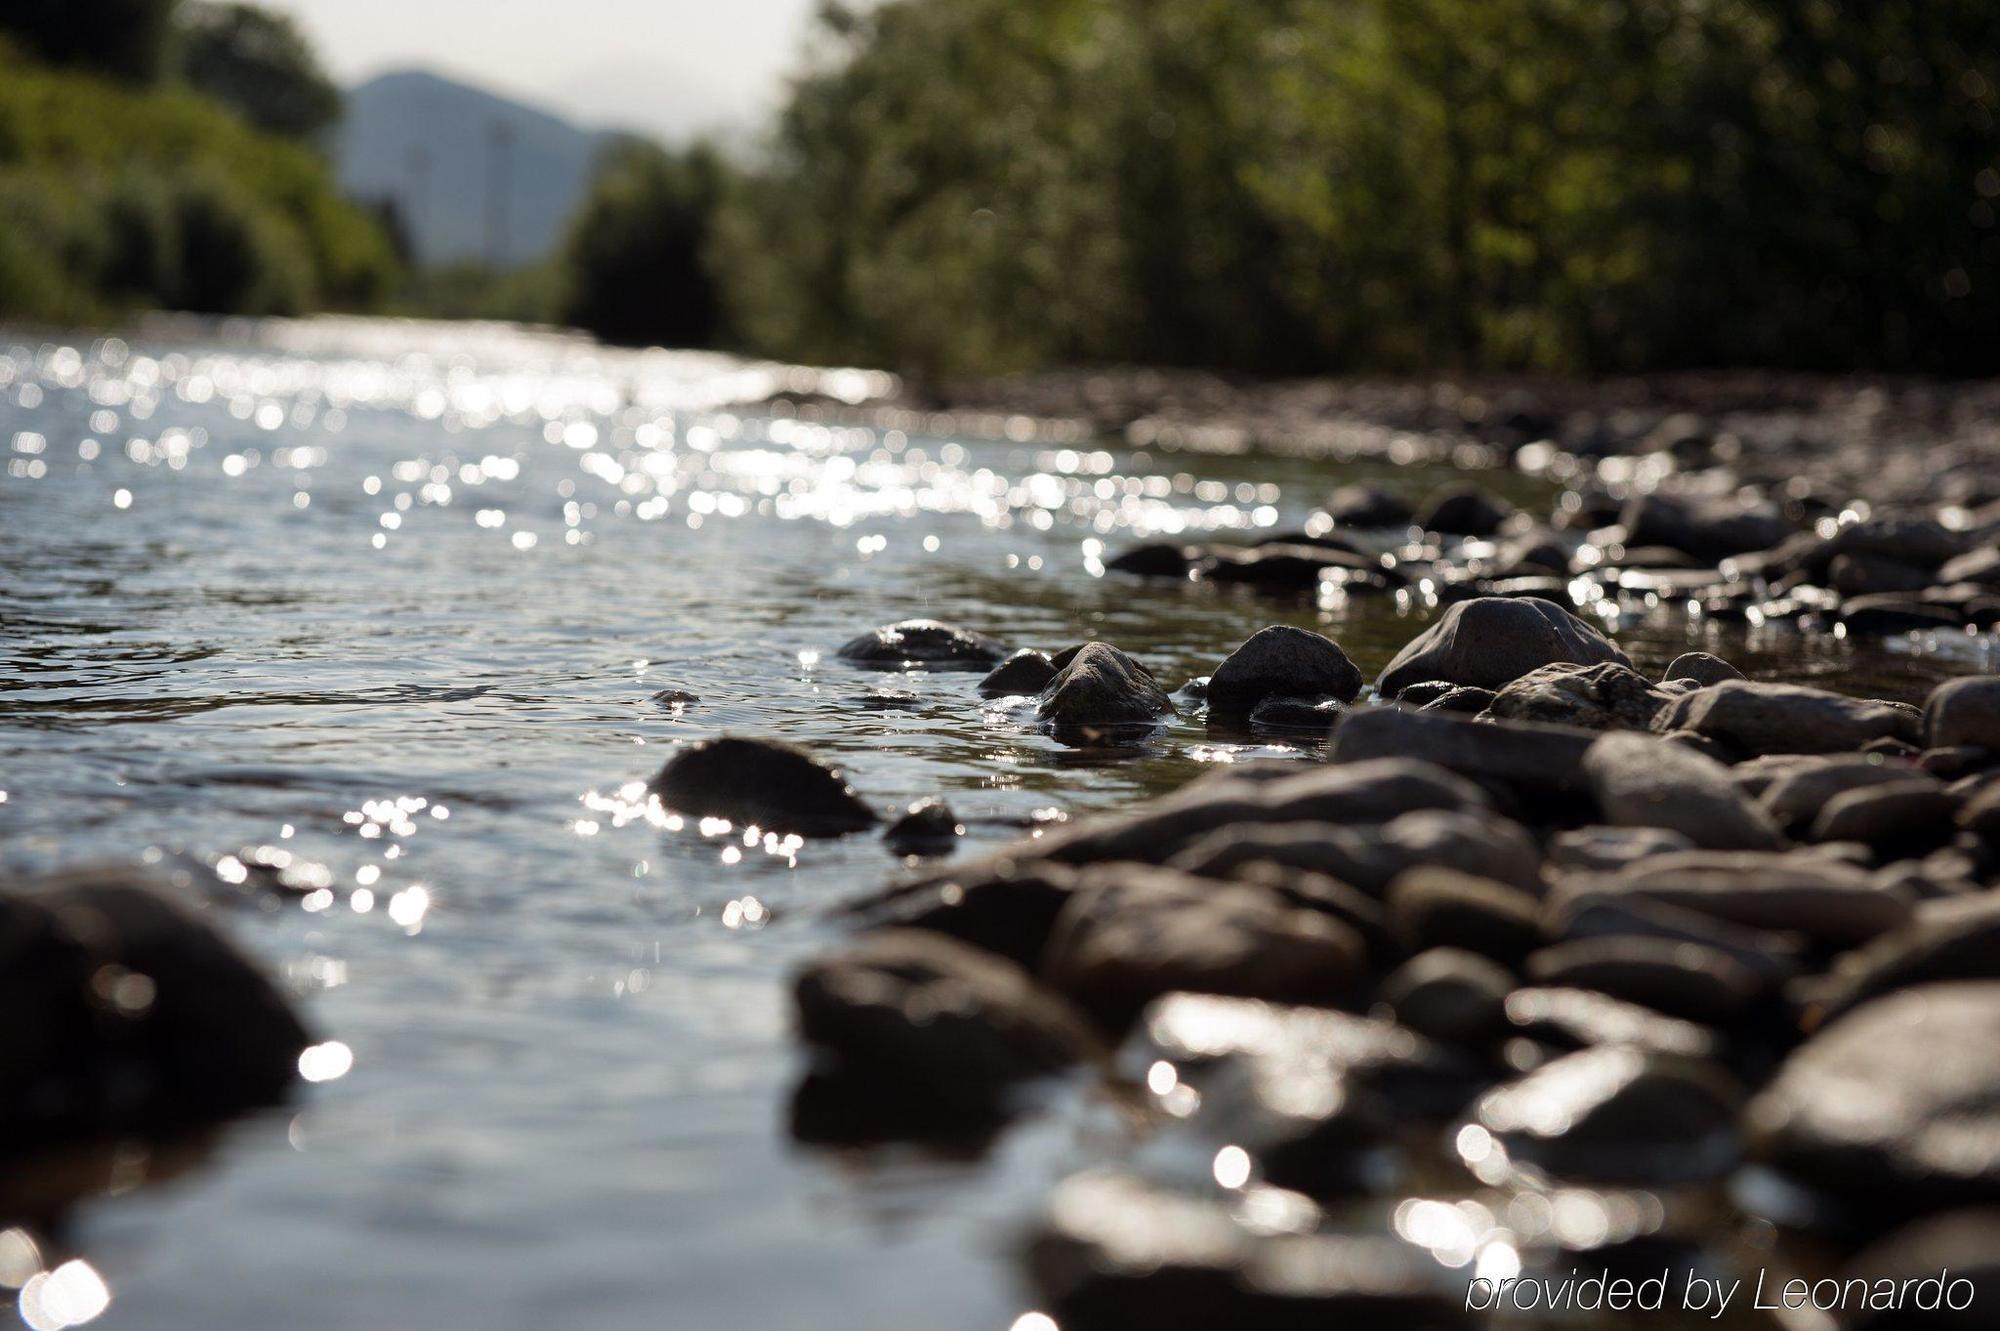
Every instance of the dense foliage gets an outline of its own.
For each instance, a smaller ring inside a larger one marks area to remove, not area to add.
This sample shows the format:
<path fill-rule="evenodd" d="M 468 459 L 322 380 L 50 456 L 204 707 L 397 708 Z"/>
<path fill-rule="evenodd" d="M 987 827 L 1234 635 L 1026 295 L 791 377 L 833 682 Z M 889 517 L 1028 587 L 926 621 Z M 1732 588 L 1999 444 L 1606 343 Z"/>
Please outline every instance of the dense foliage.
<path fill-rule="evenodd" d="M 342 98 L 296 25 L 287 17 L 244 3 L 198 3 L 181 5 L 177 43 L 179 73 L 192 87 L 217 101 L 260 130 L 287 137 L 311 139 L 331 127 L 342 114 Z"/>
<path fill-rule="evenodd" d="M 733 196 L 714 253 L 740 331 L 761 348 L 806 358 L 877 361 L 935 375 L 1078 359 L 1194 362 L 1270 371 L 1453 364 L 1588 369 L 1730 363 L 1994 370 L 2000 311 L 1999 13 L 1988 0 L 1171 0 L 892 0 L 870 9 L 825 8 L 819 61 L 793 92 L 767 163 Z"/>
<path fill-rule="evenodd" d="M 721 204 L 727 176 L 718 156 L 700 147 L 677 155 L 645 141 L 621 138 L 603 154 L 587 196 L 573 219 L 558 262 L 565 286 L 560 317 L 609 341 L 687 346 L 711 346 L 719 332 L 720 298 L 708 264 L 711 226 Z"/>
<path fill-rule="evenodd" d="M 147 305 L 225 313 L 286 313 L 325 307 L 358 308 L 379 303 L 395 279 L 395 261 L 382 228 L 364 212 L 338 198 L 326 163 L 306 147 L 259 133 L 211 102 L 180 86 L 140 87 L 38 65 L 0 48 L 0 317 L 90 321 Z"/>

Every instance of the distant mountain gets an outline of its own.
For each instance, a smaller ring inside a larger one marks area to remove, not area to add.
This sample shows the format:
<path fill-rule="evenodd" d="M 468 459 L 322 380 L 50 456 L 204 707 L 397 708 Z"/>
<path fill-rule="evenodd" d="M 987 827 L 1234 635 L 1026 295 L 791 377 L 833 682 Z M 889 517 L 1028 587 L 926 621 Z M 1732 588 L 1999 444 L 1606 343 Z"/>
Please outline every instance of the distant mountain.
<path fill-rule="evenodd" d="M 359 200 L 394 200 L 420 262 L 429 265 L 476 259 L 510 266 L 540 259 L 552 250 L 586 186 L 595 157 L 610 135 L 577 126 L 542 110 L 423 70 L 388 72 L 349 90 L 335 151 L 342 190 Z"/>

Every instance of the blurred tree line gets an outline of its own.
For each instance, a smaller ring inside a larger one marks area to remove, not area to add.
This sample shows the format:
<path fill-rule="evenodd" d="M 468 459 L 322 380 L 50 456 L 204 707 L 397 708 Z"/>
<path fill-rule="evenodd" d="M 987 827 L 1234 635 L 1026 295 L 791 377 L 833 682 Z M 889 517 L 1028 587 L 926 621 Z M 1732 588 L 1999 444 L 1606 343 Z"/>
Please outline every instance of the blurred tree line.
<path fill-rule="evenodd" d="M 825 5 L 817 64 L 796 86 L 767 159 L 729 191 L 710 258 L 740 338 L 781 355 L 889 364 L 931 375 L 1083 360 L 1192 363 L 1268 372 L 1445 366 L 1598 370 L 1722 363 L 1990 372 L 2000 368 L 2000 6 L 1980 0 L 893 0 L 871 8 Z"/>
<path fill-rule="evenodd" d="M 527 272 L 445 269 L 399 286 L 406 312 L 564 320 L 616 341 L 725 346 L 802 360 L 880 364 L 929 378 L 1074 362 L 1193 364 L 1264 373 L 1481 367 L 1593 371 L 1722 364 L 2000 372 L 2000 8 L 1990 0 L 889 0 L 821 6 L 810 59 L 766 145 L 746 160 L 623 140 L 608 151 L 560 253 Z M 21 256 L 58 252 L 78 285 L 160 303 L 258 310 L 378 304 L 395 283 L 394 217 L 370 218 L 334 199 L 315 149 L 339 102 L 290 24 L 248 7 L 149 0 L 12 0 L 0 8 L 0 131 L 0 313 L 41 276 Z"/>
<path fill-rule="evenodd" d="M 339 95 L 290 21 L 252 6 L 151 0 L 9 0 L 0 7 L 0 316 L 86 322 L 148 307 L 255 314 L 376 306 L 399 280 L 389 235 L 373 216 L 339 198 L 320 142 L 341 113 Z"/>

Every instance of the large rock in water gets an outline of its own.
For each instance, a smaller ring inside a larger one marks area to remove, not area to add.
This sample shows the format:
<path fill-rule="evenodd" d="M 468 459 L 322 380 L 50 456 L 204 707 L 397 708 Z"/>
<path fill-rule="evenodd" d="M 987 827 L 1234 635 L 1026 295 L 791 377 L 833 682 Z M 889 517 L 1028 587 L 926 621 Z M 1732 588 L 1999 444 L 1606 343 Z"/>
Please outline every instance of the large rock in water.
<path fill-rule="evenodd" d="M 1564 663 L 1542 666 L 1501 688 L 1483 713 L 1490 718 L 1571 725 L 1594 730 L 1648 730 L 1655 715 L 1667 702 L 1670 696 L 1633 669 L 1613 662 L 1604 662 L 1590 667 Z"/>
<path fill-rule="evenodd" d="M 1902 1214 L 2000 1200 L 2000 1067 L 1992 1053 L 2000 1044 L 2000 981 L 1928 985 L 1899 991 L 1864 1004 L 1827 1026 L 1791 1054 L 1750 1108 L 1747 1119 L 1761 1156 L 1811 1187 L 1861 1203 L 1872 1214 Z"/>
<path fill-rule="evenodd" d="M 797 746 L 768 738 L 724 736 L 688 745 L 674 754 L 652 780 L 651 789 L 669 810 L 696 818 L 721 818 L 738 825 L 806 836 L 836 836 L 867 829 L 878 822 L 877 814 L 858 798 L 840 773 Z"/>
<path fill-rule="evenodd" d="M 920 667 L 951 669 L 987 669 L 1007 657 L 1007 647 L 990 637 L 944 622 L 918 618 L 880 627 L 848 641 L 838 651 L 839 658 L 859 664 L 894 669 Z"/>
<path fill-rule="evenodd" d="M 1098 641 L 1067 650 L 1053 660 L 1058 673 L 1038 697 L 1037 714 L 1059 740 L 1074 744 L 1115 744 L 1143 736 L 1175 710 L 1170 698 L 1146 668 L 1117 648 Z"/>
<path fill-rule="evenodd" d="M 793 991 L 801 1038 L 838 1059 L 846 1072 L 878 1085 L 885 1095 L 915 1095 L 937 1107 L 981 1115 L 999 1113 L 1002 1096 L 1020 1082 L 1058 1071 L 1098 1053 L 1096 1041 L 1081 1016 L 1012 963 L 932 932 L 892 930 L 865 936 L 844 951 L 810 964 L 796 979 Z"/>
<path fill-rule="evenodd" d="M 298 1059 L 312 1040 L 279 991 L 225 939 L 130 870 L 109 867 L 7 885 L 0 897 L 0 1011 L 7 1013 L 0 1039 L 0 1129 L 10 1150 L 53 1141 L 117 1134 L 164 1134 L 201 1125 L 280 1100 L 298 1079 Z"/>
<path fill-rule="evenodd" d="M 1717 850 L 1779 850 L 1787 841 L 1773 819 L 1730 780 L 1727 767 L 1691 749 L 1647 735 L 1611 732 L 1592 744 L 1583 765 L 1605 822 L 1613 825 L 1662 828 L 1683 834 L 1699 848 Z"/>
<path fill-rule="evenodd" d="M 1260 701 L 1273 696 L 1305 698 L 1328 696 L 1350 703 L 1362 688 L 1362 674 L 1336 643 L 1322 635 L 1287 625 L 1273 625 L 1258 631 L 1226 658 L 1210 677 L 1207 696 L 1212 715 L 1247 716 Z"/>
<path fill-rule="evenodd" d="M 1730 681 L 1691 692 L 1671 701 L 1653 720 L 1656 731 L 1686 730 L 1718 740 L 1744 755 L 1850 753 L 1879 738 L 1916 740 L 1921 719 L 1915 709 L 1880 701 L 1856 699 L 1811 687 L 1744 681 Z"/>
<path fill-rule="evenodd" d="M 1392 697 L 1410 685 L 1431 680 L 1496 690 L 1540 667 L 1556 663 L 1593 665 L 1608 661 L 1630 667 L 1629 657 L 1586 623 L 1557 604 L 1537 597 L 1480 597 L 1454 604 L 1430 627 L 1406 644 L 1382 672 L 1377 685 L 1383 697 Z"/>

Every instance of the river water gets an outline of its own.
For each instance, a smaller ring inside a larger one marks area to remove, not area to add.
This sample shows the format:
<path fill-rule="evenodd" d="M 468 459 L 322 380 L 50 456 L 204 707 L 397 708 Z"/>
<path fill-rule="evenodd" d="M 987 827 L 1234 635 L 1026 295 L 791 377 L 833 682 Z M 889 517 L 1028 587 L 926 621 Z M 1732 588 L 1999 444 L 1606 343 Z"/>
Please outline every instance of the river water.
<path fill-rule="evenodd" d="M 751 365 L 711 356 L 604 352 L 570 339 L 506 329 L 328 322 L 147 330 L 120 340 L 0 338 L 0 868 L 16 872 L 102 859 L 144 860 L 293 989 L 318 1035 L 352 1050 L 352 1069 L 228 1130 L 208 1157 L 169 1181 L 78 1201 L 64 1223 L 29 1231 L 41 1265 L 80 1260 L 111 1299 L 94 1324 L 150 1328 L 639 1327 L 1006 1328 L 1030 1304 L 1010 1254 L 1036 1200 L 1093 1131 L 1088 1096 L 1074 1095 L 976 1161 L 833 1150 L 793 1140 L 788 1105 L 804 1064 L 788 1038 L 787 974 L 836 936 L 818 910 L 880 883 L 895 865 L 876 840 L 755 845 L 635 818 L 629 795 L 681 741 L 729 730 L 783 735 L 836 758 L 880 809 L 942 793 L 963 816 L 1011 819 L 1104 807 L 1176 785 L 1209 763 L 1300 750 L 1181 723 L 1138 753 L 1086 759 L 980 703 L 973 674 L 867 674 L 835 659 L 839 643 L 874 624 L 933 614 L 1030 647 L 1103 638 L 1138 654 L 1171 686 L 1202 673 L 1262 624 L 1296 622 L 1334 635 L 1369 675 L 1421 625 L 1421 613 L 1379 599 L 1327 605 L 1101 575 L 1095 556 L 1148 535 L 1294 526 L 1336 483 L 1365 477 L 1420 494 L 1440 478 L 1417 467 L 1137 452 L 1080 441 L 963 437 L 809 424 L 756 405 L 780 387 L 856 402 L 887 388 L 881 376 Z M 1766 676 L 1914 700 L 1958 663 L 1899 647 L 1860 648 L 1651 616 L 1618 626 L 1642 668 L 1699 645 Z M 257 858 L 286 864 L 305 895 L 211 886 Z M 1503 474 L 1493 484 L 1522 498 L 1550 492 L 1540 481 Z M 653 701 L 666 688 L 700 695 L 679 710 Z"/>

